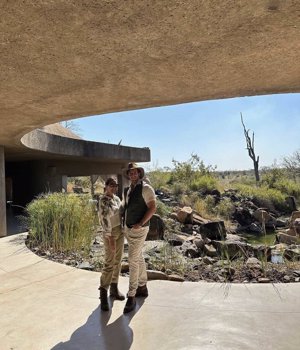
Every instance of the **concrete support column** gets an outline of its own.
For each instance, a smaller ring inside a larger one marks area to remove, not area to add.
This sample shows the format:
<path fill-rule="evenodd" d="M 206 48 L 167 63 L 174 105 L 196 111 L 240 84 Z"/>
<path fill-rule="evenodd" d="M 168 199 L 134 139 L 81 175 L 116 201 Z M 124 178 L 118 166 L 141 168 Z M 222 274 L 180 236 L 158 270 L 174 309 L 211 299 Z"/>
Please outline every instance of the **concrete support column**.
<path fill-rule="evenodd" d="M 117 176 L 117 180 L 119 185 L 118 189 L 118 193 L 117 193 L 120 198 L 122 199 L 124 187 L 124 183 L 122 174 L 118 174 Z"/>
<path fill-rule="evenodd" d="M 4 147 L 0 145 L 0 237 L 7 236 L 6 217 L 6 196 L 5 175 L 5 164 Z"/>

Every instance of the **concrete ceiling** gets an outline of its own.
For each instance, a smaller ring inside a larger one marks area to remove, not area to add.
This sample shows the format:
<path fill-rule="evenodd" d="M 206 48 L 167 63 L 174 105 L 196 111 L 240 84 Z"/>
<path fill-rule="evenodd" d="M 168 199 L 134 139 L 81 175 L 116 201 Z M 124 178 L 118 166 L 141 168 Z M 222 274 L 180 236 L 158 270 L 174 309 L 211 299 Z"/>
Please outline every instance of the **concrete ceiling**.
<path fill-rule="evenodd" d="M 0 144 L 5 146 L 7 156 L 22 148 L 20 138 L 26 133 L 38 127 L 67 119 L 110 112 L 228 97 L 300 91 L 300 0 L 188 0 L 131 0 L 127 1 L 113 0 L 54 0 L 50 1 L 34 0 L 21 1 L 16 0 L 0 2 L 0 66 Z"/>

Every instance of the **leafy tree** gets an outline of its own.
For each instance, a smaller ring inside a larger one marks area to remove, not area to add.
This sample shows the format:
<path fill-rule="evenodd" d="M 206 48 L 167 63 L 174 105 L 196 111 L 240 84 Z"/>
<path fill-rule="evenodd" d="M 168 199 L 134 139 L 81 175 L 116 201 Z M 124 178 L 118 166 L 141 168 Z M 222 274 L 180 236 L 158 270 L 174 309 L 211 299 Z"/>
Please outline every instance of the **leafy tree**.
<path fill-rule="evenodd" d="M 191 158 L 186 161 L 182 162 L 177 161 L 173 159 L 172 161 L 174 168 L 171 173 L 170 183 L 178 182 L 185 183 L 189 187 L 198 179 L 203 176 L 211 174 L 211 172 L 215 170 L 217 166 L 210 166 L 212 165 L 206 166 L 197 154 L 192 153 Z"/>

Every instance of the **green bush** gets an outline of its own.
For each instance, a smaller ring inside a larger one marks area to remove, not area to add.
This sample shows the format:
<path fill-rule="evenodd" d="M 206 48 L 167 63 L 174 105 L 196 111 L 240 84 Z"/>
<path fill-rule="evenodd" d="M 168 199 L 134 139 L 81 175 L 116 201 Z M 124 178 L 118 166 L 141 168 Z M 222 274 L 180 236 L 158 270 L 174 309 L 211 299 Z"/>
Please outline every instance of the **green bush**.
<path fill-rule="evenodd" d="M 218 182 L 216 178 L 209 174 L 207 174 L 200 176 L 196 177 L 196 179 L 191 182 L 190 189 L 193 191 L 199 191 L 203 192 L 212 190 L 218 188 Z"/>
<path fill-rule="evenodd" d="M 157 170 L 153 170 L 151 171 L 147 174 L 153 188 L 158 189 L 165 189 L 169 187 L 167 185 L 170 180 L 170 172 L 158 169 Z"/>
<path fill-rule="evenodd" d="M 258 206 L 268 208 L 266 209 L 273 210 L 275 209 L 280 210 L 285 210 L 287 205 L 285 199 L 286 195 L 280 191 L 276 189 L 271 189 L 268 187 L 263 185 L 258 187 L 243 185 L 236 184 L 235 188 L 236 187 L 243 196 L 251 197 L 257 204 Z"/>
<path fill-rule="evenodd" d="M 229 198 L 223 198 L 214 209 L 215 213 L 228 220 L 230 219 L 235 210 L 235 206 L 234 205 Z"/>
<path fill-rule="evenodd" d="M 157 200 L 156 207 L 156 213 L 162 218 L 166 217 L 171 213 L 171 209 L 165 204 L 159 200 Z"/>
<path fill-rule="evenodd" d="M 298 200 L 300 197 L 300 187 L 299 183 L 296 183 L 295 181 L 287 179 L 282 179 L 280 180 L 275 182 L 274 184 L 274 188 L 278 189 L 278 190 L 287 195 L 296 197 Z"/>
<path fill-rule="evenodd" d="M 88 196 L 84 195 L 79 196 L 74 194 L 53 193 L 51 194 L 44 194 L 35 200 L 28 204 L 27 208 L 29 228 L 29 235 L 30 241 L 38 243 L 41 248 L 47 249 L 51 248 L 55 251 L 77 251 L 89 248 L 95 227 L 96 214 L 94 205 L 90 201 Z"/>

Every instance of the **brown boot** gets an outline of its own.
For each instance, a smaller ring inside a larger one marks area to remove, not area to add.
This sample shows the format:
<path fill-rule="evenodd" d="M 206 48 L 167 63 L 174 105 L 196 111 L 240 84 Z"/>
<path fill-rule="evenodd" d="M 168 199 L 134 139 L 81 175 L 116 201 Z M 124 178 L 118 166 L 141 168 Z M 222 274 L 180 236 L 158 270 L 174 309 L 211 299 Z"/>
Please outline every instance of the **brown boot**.
<path fill-rule="evenodd" d="M 148 297 L 148 291 L 146 283 L 144 286 L 140 286 L 137 288 L 135 297 Z"/>
<path fill-rule="evenodd" d="M 109 307 L 107 295 L 107 290 L 105 288 L 101 287 L 97 288 L 100 290 L 100 296 L 99 298 L 101 302 L 100 307 L 102 311 L 109 311 Z"/>
<path fill-rule="evenodd" d="M 110 288 L 110 296 L 115 299 L 118 300 L 125 300 L 125 296 L 118 290 L 118 286 L 117 283 L 111 283 Z"/>
<path fill-rule="evenodd" d="M 136 302 L 135 297 L 128 297 L 125 307 L 123 311 L 124 315 L 126 313 L 128 313 L 134 310 L 136 305 Z"/>

